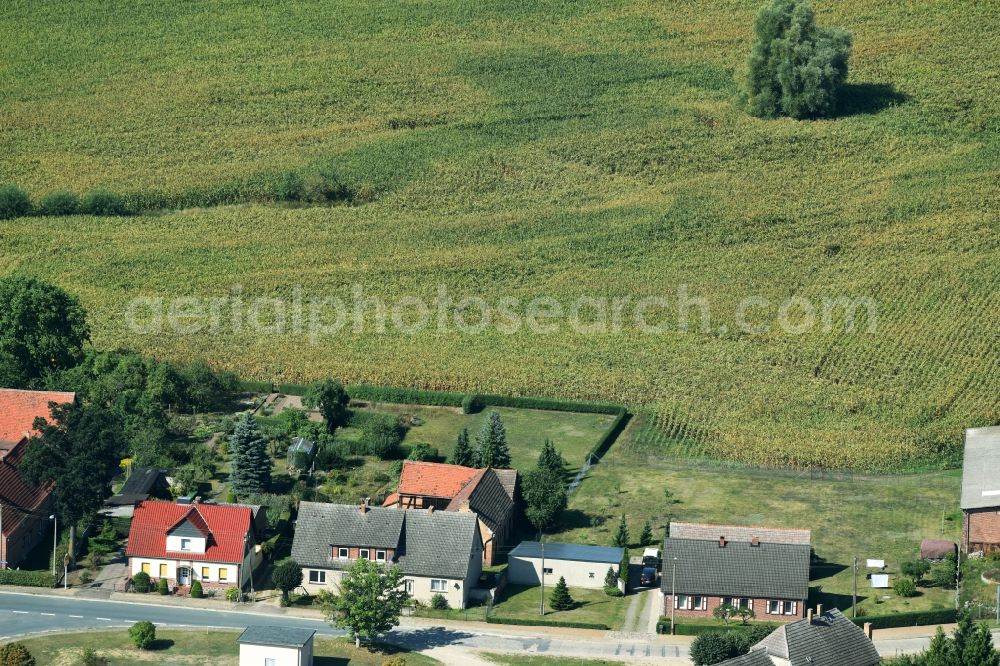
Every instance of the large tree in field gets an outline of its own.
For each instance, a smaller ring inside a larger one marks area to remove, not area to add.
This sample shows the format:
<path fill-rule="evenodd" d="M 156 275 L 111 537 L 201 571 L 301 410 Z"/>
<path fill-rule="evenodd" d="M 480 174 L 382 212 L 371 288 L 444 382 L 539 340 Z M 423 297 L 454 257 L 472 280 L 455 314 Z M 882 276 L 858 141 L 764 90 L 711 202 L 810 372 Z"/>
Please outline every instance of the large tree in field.
<path fill-rule="evenodd" d="M 72 404 L 53 406 L 50 420 L 36 419 L 34 426 L 40 434 L 30 440 L 19 466 L 20 471 L 29 482 L 37 484 L 49 481 L 54 482 L 53 496 L 56 514 L 60 522 L 71 527 L 71 543 L 76 523 L 82 518 L 98 510 L 110 493 L 108 482 L 118 472 L 120 461 L 128 449 L 120 419 L 104 406 Z"/>
<path fill-rule="evenodd" d="M 229 447 L 232 465 L 230 484 L 232 492 L 239 498 L 245 498 L 251 494 L 264 492 L 271 482 L 271 460 L 267 452 L 266 441 L 257 426 L 255 419 L 250 414 L 244 414 L 236 423 Z"/>
<path fill-rule="evenodd" d="M 522 493 L 525 504 L 525 515 L 538 532 L 544 532 L 555 525 L 561 513 L 567 508 L 567 494 L 564 480 L 547 469 L 539 467 L 526 473 L 522 480 Z"/>
<path fill-rule="evenodd" d="M 499 413 L 495 411 L 491 411 L 481 430 L 477 435 L 478 457 L 478 464 L 482 467 L 509 468 L 511 464 L 511 459 L 507 440 L 505 427 Z"/>
<path fill-rule="evenodd" d="M 326 597 L 323 602 L 323 609 L 329 622 L 337 627 L 348 629 L 355 640 L 356 645 L 360 646 L 362 640 L 373 641 L 380 635 L 398 625 L 401 612 L 410 598 L 403 588 L 403 573 L 397 565 L 387 568 L 365 559 L 359 559 L 353 564 L 340 584 L 339 594 Z"/>
<path fill-rule="evenodd" d="M 742 92 L 748 112 L 759 117 L 789 116 L 798 119 L 831 116 L 836 112 L 837 93 L 847 77 L 852 44 L 851 33 L 839 28 L 823 28 L 816 25 L 814 12 L 808 0 L 770 0 L 758 13 L 753 26 L 754 38 Z"/>
<path fill-rule="evenodd" d="M 17 277 L 0 278 L 0 385 L 15 388 L 28 388 L 40 380 L 46 372 L 74 366 L 82 356 L 83 345 L 90 337 L 85 311 L 77 299 L 58 287 L 33 278 Z"/>
<path fill-rule="evenodd" d="M 343 385 L 339 380 L 328 379 L 311 384 L 303 397 L 303 405 L 311 409 L 318 408 L 326 422 L 328 430 L 332 433 L 338 428 L 346 424 L 349 416 L 348 406 L 350 398 Z"/>

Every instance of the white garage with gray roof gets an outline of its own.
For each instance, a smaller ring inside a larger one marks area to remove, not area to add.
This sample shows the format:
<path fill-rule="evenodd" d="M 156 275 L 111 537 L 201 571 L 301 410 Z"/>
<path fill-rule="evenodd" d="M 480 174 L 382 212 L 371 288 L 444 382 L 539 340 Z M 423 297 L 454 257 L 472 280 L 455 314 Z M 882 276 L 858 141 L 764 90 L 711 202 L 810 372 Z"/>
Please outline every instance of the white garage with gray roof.
<path fill-rule="evenodd" d="M 517 585 L 540 585 L 543 567 L 547 585 L 554 585 L 561 576 L 569 587 L 584 588 L 603 588 L 609 566 L 617 573 L 624 553 L 622 548 L 572 544 L 524 541 L 511 551 L 508 558 L 508 582 Z"/>

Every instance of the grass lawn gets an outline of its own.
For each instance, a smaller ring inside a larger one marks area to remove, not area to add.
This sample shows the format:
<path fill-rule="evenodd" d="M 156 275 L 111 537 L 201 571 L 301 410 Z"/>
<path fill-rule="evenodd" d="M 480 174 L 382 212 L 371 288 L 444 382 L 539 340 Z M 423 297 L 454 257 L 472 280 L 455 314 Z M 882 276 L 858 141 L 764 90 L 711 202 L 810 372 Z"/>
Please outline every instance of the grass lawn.
<path fill-rule="evenodd" d="M 910 599 L 897 598 L 890 590 L 872 591 L 865 578 L 864 559 L 886 559 L 889 574 L 898 574 L 901 561 L 917 558 L 921 538 L 960 539 L 961 525 L 958 503 L 961 473 L 957 470 L 904 476 L 813 478 L 808 475 L 657 459 L 643 456 L 625 444 L 615 447 L 591 472 L 571 499 L 566 529 L 553 540 L 610 545 L 620 514 L 625 513 L 632 538 L 637 538 L 645 519 L 651 520 L 657 540 L 664 536 L 663 526 L 670 520 L 811 529 L 815 554 L 826 562 L 813 568 L 812 601 L 843 608 L 849 607 L 852 582 L 851 564 L 855 555 L 862 561 L 858 585 L 860 605 L 869 615 L 953 605 L 953 591 L 921 588 L 918 596 Z"/>
<path fill-rule="evenodd" d="M 20 641 L 25 644 L 38 663 L 48 666 L 74 666 L 85 648 L 92 648 L 101 656 L 108 658 L 110 666 L 139 666 L 147 664 L 196 665 L 205 663 L 205 659 L 211 659 L 214 666 L 237 666 L 239 650 L 236 640 L 239 632 L 188 630 L 183 631 L 171 630 L 157 631 L 157 640 L 152 650 L 142 652 L 132 645 L 125 630 L 52 634 Z M 389 657 L 387 652 L 372 652 L 354 647 L 353 643 L 343 639 L 316 637 L 314 666 L 379 666 Z M 402 653 L 409 666 L 430 666 L 441 662 L 415 653 Z"/>
<path fill-rule="evenodd" d="M 534 466 L 545 439 L 551 439 L 573 470 L 582 464 L 587 453 L 607 431 L 615 417 L 610 415 L 497 407 L 488 407 L 478 414 L 464 415 L 456 408 L 403 405 L 376 403 L 372 409 L 395 414 L 409 414 L 423 419 L 423 424 L 409 429 L 404 440 L 404 446 L 423 442 L 438 448 L 441 456 L 451 456 L 459 432 L 466 427 L 474 443 L 476 434 L 484 424 L 490 411 L 499 411 L 506 428 L 514 468 L 527 469 Z"/>
<path fill-rule="evenodd" d="M 495 653 L 481 653 L 481 656 L 502 666 L 619 666 L 621 661 L 592 660 L 564 657 L 553 657 L 532 655 L 528 656 L 522 655 L 514 655 Z"/>
<path fill-rule="evenodd" d="M 551 609 L 549 599 L 555 580 L 550 583 L 547 578 L 544 620 L 565 622 L 602 623 L 607 625 L 613 630 L 621 627 L 631 597 L 610 597 L 600 589 L 570 588 L 570 593 L 578 607 L 567 611 L 555 611 Z M 494 605 L 491 615 L 497 618 L 513 618 L 529 620 L 543 619 L 539 614 L 540 588 L 536 586 L 532 587 L 509 585 L 503 591 L 501 600 Z"/>

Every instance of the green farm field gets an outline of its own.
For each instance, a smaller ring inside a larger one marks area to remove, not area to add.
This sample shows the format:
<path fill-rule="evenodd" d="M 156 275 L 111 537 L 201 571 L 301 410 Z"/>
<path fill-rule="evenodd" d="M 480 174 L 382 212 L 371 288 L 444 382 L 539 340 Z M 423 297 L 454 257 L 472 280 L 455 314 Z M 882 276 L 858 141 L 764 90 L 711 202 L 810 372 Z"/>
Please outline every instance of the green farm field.
<path fill-rule="evenodd" d="M 101 187 L 180 209 L 124 218 L 22 218 L 0 222 L 0 273 L 42 276 L 79 295 L 90 313 L 96 347 L 129 347 L 172 359 L 199 356 L 251 378 L 296 382 L 334 375 L 349 382 L 621 401 L 650 415 L 642 432 L 645 449 L 656 454 L 722 458 L 750 465 L 896 470 L 954 465 L 964 428 L 1000 422 L 1000 187 L 1000 94 L 995 52 L 1000 50 L 1000 20 L 988 3 L 815 0 L 819 22 L 852 30 L 855 45 L 844 103 L 836 119 L 808 122 L 751 119 L 735 106 L 735 77 L 747 54 L 756 1 L 414 2 L 303 2 L 247 6 L 207 3 L 39 3 L 16 0 L 0 8 L 0 182 L 17 182 L 35 198 L 51 190 Z M 582 295 L 605 299 L 667 297 L 656 321 L 677 321 L 680 289 L 710 304 L 710 325 L 651 333 L 629 321 L 618 330 L 465 333 L 453 330 L 344 329 L 315 337 L 302 330 L 137 331 L 125 322 L 133 298 L 292 298 L 298 285 L 306 298 L 362 294 L 392 303 L 405 296 L 433 301 L 442 286 L 457 300 L 550 297 L 567 307 Z M 237 191 L 246 201 L 270 187 L 279 173 L 326 164 L 365 197 L 348 206 L 299 208 L 260 204 L 210 206 Z M 876 313 L 848 332 L 840 318 L 790 334 L 775 324 L 779 302 L 790 299 L 872 298 Z M 770 331 L 747 333 L 734 326 L 737 305 L 749 296 L 769 299 L 750 318 Z"/>

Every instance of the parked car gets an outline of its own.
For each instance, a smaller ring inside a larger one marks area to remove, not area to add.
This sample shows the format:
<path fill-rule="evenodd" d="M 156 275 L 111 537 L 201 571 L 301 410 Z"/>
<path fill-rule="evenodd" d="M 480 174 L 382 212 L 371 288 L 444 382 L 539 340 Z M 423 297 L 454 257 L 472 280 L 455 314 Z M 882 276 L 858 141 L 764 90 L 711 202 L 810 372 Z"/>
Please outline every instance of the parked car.
<path fill-rule="evenodd" d="M 650 567 L 659 568 L 660 562 L 660 551 L 656 548 L 646 548 L 643 553 L 642 563 L 644 567 Z"/>
<path fill-rule="evenodd" d="M 655 586 L 657 575 L 657 568 L 648 566 L 643 568 L 640 577 L 640 586 Z"/>

